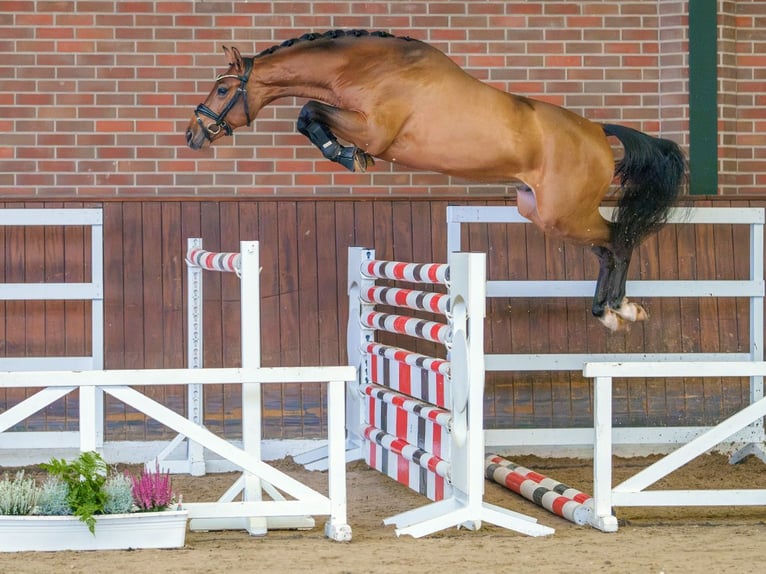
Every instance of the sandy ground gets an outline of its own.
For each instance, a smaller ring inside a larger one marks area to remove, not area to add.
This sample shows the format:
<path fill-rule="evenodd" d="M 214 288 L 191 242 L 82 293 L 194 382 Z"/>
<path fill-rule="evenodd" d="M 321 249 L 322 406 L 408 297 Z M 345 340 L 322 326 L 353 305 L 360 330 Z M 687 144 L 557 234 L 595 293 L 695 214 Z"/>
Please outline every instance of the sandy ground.
<path fill-rule="evenodd" d="M 356 573 L 550 572 L 693 573 L 752 573 L 764 571 L 763 558 L 766 547 L 766 507 L 745 507 L 616 509 L 621 525 L 617 533 L 603 533 L 586 526 L 577 526 L 544 511 L 494 483 L 486 482 L 486 501 L 532 516 L 557 531 L 550 537 L 532 538 L 485 524 L 479 532 L 453 529 L 420 539 L 396 536 L 393 527 L 384 526 L 381 520 L 393 514 L 425 504 L 427 500 L 358 462 L 348 465 L 349 521 L 353 530 L 353 541 L 344 544 L 323 538 L 324 517 L 317 517 L 315 529 L 300 531 L 273 531 L 263 537 L 251 537 L 245 531 L 189 532 L 183 549 L 94 552 L 21 553 L 0 555 L 0 573 L 80 572 L 101 573 L 152 572 L 216 573 L 262 572 Z M 765 488 L 766 466 L 752 457 L 733 467 L 720 455 L 705 455 L 670 476 L 660 486 L 674 488 Z M 576 459 L 542 459 L 516 456 L 515 461 L 587 492 L 592 486 L 591 461 Z M 184 500 L 215 500 L 238 475 L 222 474 L 198 478 L 174 476 L 175 491 L 183 493 Z M 274 465 L 321 491 L 326 485 L 326 474 L 307 471 L 287 460 Z M 651 458 L 615 460 L 615 480 L 626 477 L 652 462 Z"/>

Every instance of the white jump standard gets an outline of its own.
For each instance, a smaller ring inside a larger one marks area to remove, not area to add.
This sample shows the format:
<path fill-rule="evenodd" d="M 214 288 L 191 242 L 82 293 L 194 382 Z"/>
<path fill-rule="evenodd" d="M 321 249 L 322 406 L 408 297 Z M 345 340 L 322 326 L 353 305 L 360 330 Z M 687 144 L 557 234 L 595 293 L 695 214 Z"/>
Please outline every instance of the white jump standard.
<path fill-rule="evenodd" d="M 553 529 L 536 523 L 535 519 L 483 502 L 484 482 L 483 383 L 483 324 L 485 301 L 485 256 L 481 254 L 452 254 L 449 264 L 419 264 L 376 260 L 374 251 L 361 248 L 349 248 L 349 300 L 348 349 L 349 361 L 359 369 L 359 382 L 349 387 L 347 415 L 350 442 L 358 445 L 370 465 L 434 500 L 431 504 L 387 518 L 383 523 L 396 525 L 396 533 L 420 537 L 454 526 L 478 529 L 483 521 L 533 536 L 553 534 Z M 382 344 L 375 340 L 375 330 L 383 330 L 444 344 L 448 350 L 447 360 L 431 357 L 405 349 Z M 448 294 L 376 286 L 376 278 L 448 286 Z M 375 311 L 376 303 L 446 315 L 448 323 Z"/>
<path fill-rule="evenodd" d="M 201 455 L 206 450 L 221 457 L 223 463 L 244 473 L 218 501 L 184 503 L 193 527 L 208 529 L 243 528 L 254 534 L 265 534 L 268 527 L 283 528 L 314 526 L 312 515 L 329 515 L 324 530 L 326 537 L 339 541 L 351 540 L 351 529 L 347 522 L 344 397 L 347 384 L 355 379 L 355 370 L 348 366 L 265 368 L 260 367 L 259 279 L 258 242 L 242 242 L 240 254 L 190 254 L 199 272 L 201 264 L 217 270 L 239 272 L 244 290 L 242 296 L 243 368 L 201 368 L 202 364 L 192 364 L 188 369 L 80 370 L 0 372 L 0 388 L 43 388 L 38 392 L 0 415 L 0 434 L 67 393 L 79 391 L 81 397 L 96 397 L 106 393 L 179 434 L 159 456 L 148 452 L 144 460 L 153 462 L 158 458 L 162 467 L 181 466 L 180 471 L 201 474 L 206 470 L 206 462 Z M 264 462 L 260 452 L 261 384 L 327 383 L 327 451 L 328 455 L 327 494 L 321 493 Z M 242 448 L 210 431 L 203 424 L 201 397 L 204 384 L 241 386 L 243 390 L 243 444 Z M 92 400 L 79 404 L 80 450 L 96 450 L 102 448 L 97 439 L 103 431 L 99 402 Z M 147 386 L 184 385 L 190 389 L 190 418 L 185 417 L 136 389 Z M 189 447 L 186 461 L 167 461 L 163 458 L 186 439 Z M 201 326 L 190 326 L 190 338 L 201 337 Z M 192 360 L 202 354 L 189 351 Z M 241 491 L 243 500 L 233 500 Z M 271 499 L 262 499 L 264 491 Z"/>

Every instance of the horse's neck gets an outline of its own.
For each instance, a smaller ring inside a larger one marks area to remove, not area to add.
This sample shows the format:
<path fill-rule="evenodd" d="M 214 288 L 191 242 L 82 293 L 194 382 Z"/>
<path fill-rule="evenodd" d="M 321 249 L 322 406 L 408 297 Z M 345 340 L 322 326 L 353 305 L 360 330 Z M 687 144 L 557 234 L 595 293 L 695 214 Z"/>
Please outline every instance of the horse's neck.
<path fill-rule="evenodd" d="M 337 77 L 345 66 L 344 60 L 324 51 L 313 51 L 309 49 L 297 50 L 290 48 L 293 53 L 275 54 L 262 60 L 256 59 L 254 69 L 257 81 L 268 88 L 273 94 L 272 100 L 284 97 L 302 97 L 322 100 L 332 104 L 333 95 L 330 87 L 332 79 Z"/>

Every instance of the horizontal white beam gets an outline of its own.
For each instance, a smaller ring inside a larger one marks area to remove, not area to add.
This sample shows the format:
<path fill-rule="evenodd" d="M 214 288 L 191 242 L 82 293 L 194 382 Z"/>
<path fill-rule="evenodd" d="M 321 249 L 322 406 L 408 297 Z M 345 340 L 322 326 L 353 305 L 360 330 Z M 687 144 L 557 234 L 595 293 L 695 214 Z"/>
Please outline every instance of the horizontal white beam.
<path fill-rule="evenodd" d="M 645 377 L 741 377 L 762 376 L 766 375 L 766 362 L 742 361 L 722 361 L 690 362 L 684 361 L 652 362 L 630 362 L 626 358 L 625 362 L 586 362 L 582 371 L 585 377 L 612 377 L 616 378 Z"/>
<path fill-rule="evenodd" d="M 485 445 L 489 447 L 574 446 L 592 446 L 594 442 L 594 428 L 574 428 L 542 428 L 490 429 L 485 430 Z M 612 429 L 612 444 L 621 445 L 650 444 L 655 445 L 687 443 L 712 427 L 680 426 L 678 427 L 618 427 Z"/>
<path fill-rule="evenodd" d="M 104 387 L 127 386 L 150 386 L 198 384 L 289 383 L 324 382 L 341 382 L 354 381 L 356 374 L 356 368 L 349 366 L 308 367 L 238 368 L 168 369 L 144 369 L 84 371 L 52 371 L 0 372 L 0 388 L 94 386 Z"/>
<path fill-rule="evenodd" d="M 50 452 L 58 449 L 69 448 L 79 449 L 79 431 L 11 431 L 0 433 L 0 449 L 18 449 L 24 451 L 28 451 L 34 449 L 43 449 Z M 4 456 L 11 453 L 3 453 L 3 457 L 0 463 L 0 465 L 7 465 Z M 22 456 L 24 453 L 16 452 L 13 456 Z"/>
<path fill-rule="evenodd" d="M 95 300 L 103 299 L 103 286 L 98 283 L 5 283 L 0 285 L 0 300 Z"/>
<path fill-rule="evenodd" d="M 89 356 L 85 357 L 80 356 L 72 357 L 4 357 L 0 358 L 0 372 L 5 371 L 78 371 L 91 370 L 96 368 L 94 357 Z M 50 386 L 46 383 L 38 386 Z"/>
<path fill-rule="evenodd" d="M 626 281 L 626 292 L 628 296 L 639 297 L 763 297 L 765 289 L 763 280 L 661 280 L 643 280 L 641 281 Z M 593 297 L 596 281 L 562 281 L 553 280 L 537 281 L 533 280 L 499 281 L 487 281 L 487 298 L 514 297 L 537 298 L 566 297 Z"/>
<path fill-rule="evenodd" d="M 616 364 L 624 362 L 633 362 L 645 364 L 653 362 L 734 362 L 752 360 L 748 353 L 660 353 L 586 354 L 491 354 L 485 355 L 485 370 L 489 372 L 512 371 L 544 371 L 581 370 L 585 364 Z M 636 376 L 649 376 L 644 374 Z"/>
<path fill-rule="evenodd" d="M 56 209 L 47 208 L 43 209 L 0 209 L 0 226 L 46 226 L 103 225 L 102 209 Z"/>
<path fill-rule="evenodd" d="M 657 490 L 637 492 L 629 492 L 618 490 L 619 486 L 612 491 L 612 505 L 618 507 L 645 506 L 757 506 L 766 505 L 766 490 L 760 489 L 697 490 Z"/>
<path fill-rule="evenodd" d="M 309 499 L 303 498 L 299 500 L 270 500 L 239 502 L 206 502 L 184 503 L 183 508 L 189 511 L 189 519 L 213 519 L 259 516 L 257 517 L 320 515 L 331 515 L 331 507 L 329 499 L 316 493 Z"/>
<path fill-rule="evenodd" d="M 717 224 L 765 224 L 764 210 L 760 208 L 704 207 L 689 208 L 677 207 L 671 209 L 668 219 L 668 223 Z M 529 220 L 520 215 L 516 206 L 448 206 L 447 211 L 447 223 L 529 223 Z M 615 208 L 603 207 L 599 209 L 606 218 L 610 219 Z"/>

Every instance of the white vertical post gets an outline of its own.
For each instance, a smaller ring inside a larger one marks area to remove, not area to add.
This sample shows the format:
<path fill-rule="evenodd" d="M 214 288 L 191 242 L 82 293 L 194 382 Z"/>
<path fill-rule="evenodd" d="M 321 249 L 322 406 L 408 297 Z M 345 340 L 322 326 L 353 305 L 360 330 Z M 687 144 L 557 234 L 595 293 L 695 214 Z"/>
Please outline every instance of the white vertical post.
<path fill-rule="evenodd" d="M 456 444 L 459 448 L 453 448 L 452 469 L 454 487 L 467 497 L 466 504 L 472 524 L 463 525 L 477 530 L 481 525 L 484 485 L 484 431 L 483 427 L 484 371 L 484 328 L 486 272 L 486 255 L 478 253 L 449 253 L 453 346 L 450 355 L 452 370 L 451 390 L 453 401 L 453 418 L 465 417 L 465 445 L 460 447 L 457 428 L 455 434 Z"/>
<path fill-rule="evenodd" d="M 595 377 L 594 384 L 594 483 L 593 497 L 594 501 L 593 526 L 605 532 L 612 532 L 617 531 L 617 520 L 612 514 L 612 504 L 611 500 L 612 486 L 612 377 Z"/>
<path fill-rule="evenodd" d="M 751 361 L 762 362 L 764 358 L 764 302 L 763 295 L 750 297 L 750 345 Z M 764 223 L 752 223 L 750 227 L 750 281 L 761 281 L 764 276 L 764 259 L 763 255 L 764 245 Z M 753 376 L 750 380 L 750 403 L 753 403 L 764 397 L 763 376 Z M 756 424 L 763 428 L 763 421 L 758 421 Z"/>
<path fill-rule="evenodd" d="M 370 375 L 366 371 L 366 362 L 362 360 L 362 348 L 368 343 L 374 341 L 374 330 L 361 325 L 360 319 L 364 311 L 371 310 L 374 305 L 363 303 L 360 296 L 362 291 L 374 285 L 374 280 L 362 276 L 361 267 L 363 261 L 375 259 L 375 251 L 358 247 L 348 247 L 347 289 L 349 297 L 349 309 L 347 329 L 347 353 L 349 364 L 357 368 L 357 380 L 347 385 L 346 408 L 346 426 L 348 434 L 348 441 L 354 446 L 361 446 L 363 442 L 362 431 L 363 409 L 364 405 L 359 392 L 359 383 L 368 380 Z M 364 455 L 360 452 L 360 457 Z"/>
<path fill-rule="evenodd" d="M 187 368 L 202 368 L 204 344 L 203 337 L 203 272 L 201 268 L 195 265 L 187 265 L 187 292 L 188 296 L 187 331 Z M 188 384 L 187 389 L 187 404 L 189 420 L 200 426 L 204 425 L 203 412 L 203 384 Z M 188 472 L 193 476 L 203 476 L 206 472 L 203 446 L 187 438 L 187 454 Z M 193 249 L 202 249 L 202 238 L 187 238 L 187 253 Z"/>
<path fill-rule="evenodd" d="M 351 540 L 351 529 L 347 521 L 346 469 L 344 432 L 345 420 L 343 415 L 345 407 L 344 400 L 346 385 L 345 381 L 329 381 L 327 390 L 328 400 L 327 414 L 328 420 L 328 495 L 330 502 L 330 516 L 328 521 L 325 525 L 325 535 L 333 540 L 344 541 Z"/>
<path fill-rule="evenodd" d="M 102 370 L 104 366 L 104 319 L 103 300 L 104 296 L 103 273 L 103 213 L 99 210 L 96 214 L 96 221 L 91 226 L 91 283 L 98 288 L 98 295 L 94 295 L 91 301 L 91 355 L 93 363 L 91 368 L 95 370 Z M 105 398 L 103 390 L 96 388 L 92 400 L 92 407 L 94 411 L 92 446 L 91 450 L 102 450 L 104 445 L 105 423 Z M 81 402 L 81 407 L 85 406 Z"/>
<path fill-rule="evenodd" d="M 241 362 L 243 368 L 261 368 L 260 319 L 260 293 L 259 284 L 260 280 L 259 245 L 258 241 L 242 241 L 240 245 L 241 321 Z M 262 437 L 261 420 L 262 408 L 261 387 L 260 383 L 244 383 L 242 387 L 242 429 L 243 449 L 256 459 L 261 460 L 261 441 Z M 244 473 L 243 501 L 262 501 L 262 486 L 259 477 L 249 472 Z M 267 534 L 267 524 L 265 517 L 249 517 L 247 530 L 252 535 Z"/>
<path fill-rule="evenodd" d="M 97 397 L 101 397 L 103 402 L 102 391 L 93 385 L 84 385 L 79 387 L 79 426 L 80 452 L 97 451 L 104 443 L 99 444 L 98 440 L 99 434 L 103 440 L 103 434 L 98 432 L 98 418 Z M 103 416 L 103 407 L 100 412 Z"/>
<path fill-rule="evenodd" d="M 447 254 L 448 258 L 451 254 L 461 250 L 461 225 L 460 221 L 454 221 L 454 206 L 447 206 Z"/>

